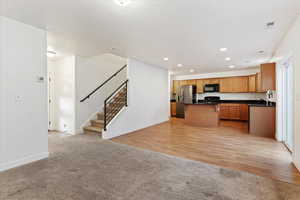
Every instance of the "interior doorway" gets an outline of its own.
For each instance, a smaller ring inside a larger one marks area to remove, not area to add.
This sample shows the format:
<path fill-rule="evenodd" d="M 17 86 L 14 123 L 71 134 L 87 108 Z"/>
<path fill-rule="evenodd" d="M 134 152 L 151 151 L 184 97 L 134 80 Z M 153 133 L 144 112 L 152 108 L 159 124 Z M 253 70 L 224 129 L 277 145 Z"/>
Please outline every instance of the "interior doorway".
<path fill-rule="evenodd" d="M 76 106 L 75 85 L 75 56 L 69 56 L 61 59 L 53 60 L 48 59 L 48 114 L 49 124 L 48 129 L 52 132 L 57 132 L 71 134 L 76 134 L 75 121 L 75 110 Z"/>
<path fill-rule="evenodd" d="M 282 83 L 282 87 L 283 91 L 282 92 L 283 96 L 282 101 L 283 101 L 282 105 L 283 121 L 283 132 L 282 138 L 284 143 L 288 149 L 292 152 L 293 152 L 294 137 L 294 70 L 293 65 L 291 61 L 291 58 L 289 58 L 283 62 L 282 66 L 283 78 Z"/>

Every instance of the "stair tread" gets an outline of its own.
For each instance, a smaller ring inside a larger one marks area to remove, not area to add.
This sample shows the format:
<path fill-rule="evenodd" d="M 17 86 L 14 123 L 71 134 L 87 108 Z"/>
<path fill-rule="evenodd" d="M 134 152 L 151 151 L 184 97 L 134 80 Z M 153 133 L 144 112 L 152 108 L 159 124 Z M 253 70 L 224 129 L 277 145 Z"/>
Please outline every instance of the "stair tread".
<path fill-rule="evenodd" d="M 84 130 L 89 131 L 101 133 L 102 132 L 102 128 L 93 126 L 88 126 L 84 127 Z"/>
<path fill-rule="evenodd" d="M 91 120 L 91 122 L 98 123 L 104 123 L 104 120 L 100 120 L 98 119 L 96 120 Z"/>

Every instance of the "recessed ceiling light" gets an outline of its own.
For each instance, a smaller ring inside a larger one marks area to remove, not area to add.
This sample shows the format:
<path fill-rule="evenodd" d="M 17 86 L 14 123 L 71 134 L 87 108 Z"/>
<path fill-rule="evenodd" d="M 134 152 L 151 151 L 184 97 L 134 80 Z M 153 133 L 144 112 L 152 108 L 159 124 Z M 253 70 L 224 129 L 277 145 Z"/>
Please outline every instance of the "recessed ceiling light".
<path fill-rule="evenodd" d="M 230 57 L 226 57 L 225 59 L 226 61 L 230 61 L 232 59 Z"/>
<path fill-rule="evenodd" d="M 51 58 L 56 56 L 56 52 L 52 51 L 47 51 L 47 57 L 50 57 Z"/>
<path fill-rule="evenodd" d="M 222 52 L 224 52 L 228 50 L 227 48 L 220 48 L 219 50 Z"/>
<path fill-rule="evenodd" d="M 232 66 L 230 66 L 228 67 L 232 69 L 236 67 L 234 65 L 230 65 Z"/>
<path fill-rule="evenodd" d="M 115 3 L 119 5 L 119 6 L 123 6 L 124 7 L 130 4 L 131 2 L 131 0 L 115 0 Z"/>
<path fill-rule="evenodd" d="M 190 69 L 191 74 L 192 73 L 196 71 L 194 69 Z"/>
<path fill-rule="evenodd" d="M 166 57 L 162 59 L 165 61 L 168 61 L 170 59 Z"/>
<path fill-rule="evenodd" d="M 183 67 L 183 65 L 181 64 L 177 64 L 177 67 Z"/>

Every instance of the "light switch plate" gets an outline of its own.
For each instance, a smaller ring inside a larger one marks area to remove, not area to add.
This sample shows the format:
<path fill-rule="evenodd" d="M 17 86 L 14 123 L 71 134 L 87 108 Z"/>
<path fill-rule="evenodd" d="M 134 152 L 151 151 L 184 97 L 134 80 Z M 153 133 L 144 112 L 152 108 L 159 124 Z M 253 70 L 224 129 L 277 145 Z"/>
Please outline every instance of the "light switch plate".
<path fill-rule="evenodd" d="M 15 102 L 21 102 L 22 100 L 21 96 L 20 95 L 16 95 L 15 98 Z"/>

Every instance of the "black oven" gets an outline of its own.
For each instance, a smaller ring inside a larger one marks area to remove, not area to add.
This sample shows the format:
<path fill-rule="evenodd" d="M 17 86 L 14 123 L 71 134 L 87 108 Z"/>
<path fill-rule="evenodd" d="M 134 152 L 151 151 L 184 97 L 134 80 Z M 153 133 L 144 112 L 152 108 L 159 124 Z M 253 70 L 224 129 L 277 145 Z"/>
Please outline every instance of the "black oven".
<path fill-rule="evenodd" d="M 210 92 L 219 92 L 219 84 L 206 84 L 204 87 L 204 92 L 207 92 L 205 93 Z"/>

